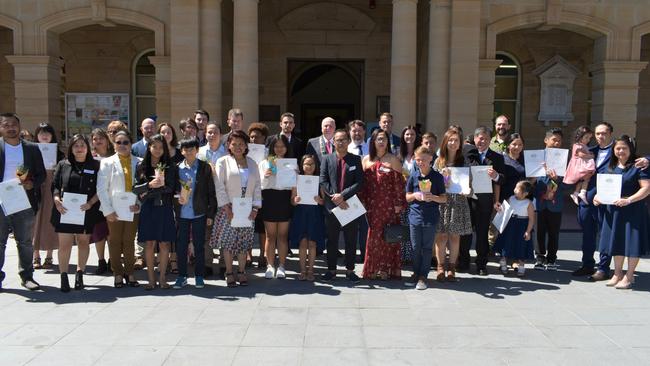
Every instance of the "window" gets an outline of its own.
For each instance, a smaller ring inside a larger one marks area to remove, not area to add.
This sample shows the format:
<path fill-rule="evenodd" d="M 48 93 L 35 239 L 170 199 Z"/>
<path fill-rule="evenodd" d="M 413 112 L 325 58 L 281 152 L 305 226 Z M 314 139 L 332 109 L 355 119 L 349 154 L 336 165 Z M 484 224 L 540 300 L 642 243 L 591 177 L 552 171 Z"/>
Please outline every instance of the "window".
<path fill-rule="evenodd" d="M 155 67 L 149 61 L 148 57 L 155 54 L 154 50 L 148 50 L 139 54 L 134 61 L 133 70 L 133 79 L 132 84 L 133 88 L 132 121 L 130 128 L 132 132 L 136 132 L 139 140 L 141 133 L 138 128 L 141 121 L 145 118 L 150 117 L 156 114 L 155 85 Z"/>
<path fill-rule="evenodd" d="M 519 123 L 520 117 L 520 81 L 521 69 L 519 63 L 510 55 L 503 53 L 497 53 L 496 58 L 502 61 L 501 65 L 497 68 L 495 78 L 494 115 L 494 117 L 503 114 L 509 117 L 511 125 L 513 125 L 515 131 L 519 131 L 520 127 Z"/>

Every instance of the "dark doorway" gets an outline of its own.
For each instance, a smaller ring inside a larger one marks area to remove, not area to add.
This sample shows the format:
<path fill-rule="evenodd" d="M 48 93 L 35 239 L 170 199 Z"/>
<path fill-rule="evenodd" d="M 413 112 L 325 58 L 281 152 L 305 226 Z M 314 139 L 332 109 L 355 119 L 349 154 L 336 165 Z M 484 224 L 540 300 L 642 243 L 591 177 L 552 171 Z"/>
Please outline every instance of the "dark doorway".
<path fill-rule="evenodd" d="M 289 65 L 288 96 L 289 94 L 288 109 L 296 115 L 297 131 L 304 140 L 320 135 L 320 124 L 323 118 L 329 116 L 336 120 L 337 128 L 343 128 L 349 120 L 362 119 L 363 61 L 306 61 L 290 60 Z"/>

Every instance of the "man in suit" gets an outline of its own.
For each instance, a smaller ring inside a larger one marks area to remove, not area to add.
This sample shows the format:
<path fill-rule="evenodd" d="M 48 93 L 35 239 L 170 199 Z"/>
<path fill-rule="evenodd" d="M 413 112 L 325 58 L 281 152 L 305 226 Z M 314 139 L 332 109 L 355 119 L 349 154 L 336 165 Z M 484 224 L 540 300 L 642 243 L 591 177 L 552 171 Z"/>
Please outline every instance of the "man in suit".
<path fill-rule="evenodd" d="M 143 159 L 146 154 L 147 146 L 149 142 L 151 137 L 155 134 L 156 126 L 156 121 L 150 118 L 145 118 L 141 123 L 140 129 L 143 136 L 143 138 L 132 146 L 132 154 Z"/>
<path fill-rule="evenodd" d="M 335 153 L 324 156 L 322 160 L 320 175 L 320 188 L 324 195 L 326 213 L 327 247 L 327 255 L 328 271 L 321 277 L 325 281 L 334 280 L 336 276 L 338 239 L 340 231 L 343 231 L 345 243 L 345 252 L 346 278 L 352 282 L 359 282 L 359 277 L 354 273 L 359 218 L 342 227 L 332 211 L 336 206 L 344 210 L 349 208 L 346 201 L 360 191 L 363 181 L 363 172 L 360 156 L 349 154 L 347 150 L 350 139 L 347 130 L 338 130 L 334 133 Z"/>
<path fill-rule="evenodd" d="M 28 197 L 31 208 L 6 216 L 4 210 L 0 210 L 0 291 L 2 287 L 2 282 L 6 276 L 2 269 L 4 265 L 6 244 L 10 230 L 13 232 L 17 245 L 19 260 L 19 274 L 22 286 L 32 291 L 40 289 L 40 285 L 33 279 L 33 270 L 32 257 L 33 253 L 32 240 L 32 233 L 35 217 L 40 201 L 40 188 L 46 177 L 46 173 L 40 150 L 37 145 L 20 139 L 19 134 L 21 130 L 19 117 L 12 113 L 1 113 L 0 118 L 0 171 L 2 173 L 2 182 L 17 178 L 17 169 L 22 166 L 26 168 L 25 179 L 21 178 L 22 184 Z"/>
<path fill-rule="evenodd" d="M 230 130 L 228 133 L 222 135 L 221 140 L 221 144 L 224 145 L 226 144 L 228 138 L 233 131 L 237 131 L 242 129 L 244 124 L 243 117 L 243 112 L 238 108 L 234 108 L 229 110 L 227 123 Z"/>
<path fill-rule="evenodd" d="M 209 113 L 203 109 L 199 109 L 194 112 L 194 120 L 198 128 L 196 137 L 201 147 L 206 145 L 208 142 L 206 136 L 206 131 L 207 125 L 209 121 Z"/>
<path fill-rule="evenodd" d="M 322 166 L 323 160 L 323 156 L 334 153 L 335 148 L 333 138 L 336 127 L 336 124 L 334 119 L 330 117 L 325 117 L 321 123 L 321 128 L 322 134 L 321 136 L 309 139 L 306 150 L 306 154 L 311 154 L 317 158 L 319 165 Z"/>
<path fill-rule="evenodd" d="M 400 136 L 396 135 L 392 133 L 393 117 L 391 113 L 385 112 L 380 115 L 378 124 L 380 128 L 386 132 L 390 137 L 390 152 L 395 155 L 399 157 Z M 366 141 L 369 142 L 370 138 Z"/>
<path fill-rule="evenodd" d="M 487 275 L 487 265 L 489 248 L 488 235 L 489 227 L 496 202 L 500 202 L 500 186 L 505 179 L 504 173 L 505 167 L 503 156 L 489 148 L 491 131 L 488 127 L 480 126 L 474 130 L 474 142 L 478 152 L 478 161 L 479 165 L 489 165 L 493 167 L 487 171 L 493 182 L 493 193 L 484 193 L 476 194 L 477 199 L 469 201 L 475 218 L 476 248 L 477 256 L 476 261 L 477 269 L 477 273 L 482 276 Z"/>
<path fill-rule="evenodd" d="M 365 140 L 366 130 L 365 131 L 366 126 L 364 122 L 360 120 L 353 120 L 348 123 L 348 131 L 351 137 L 351 141 L 348 146 L 348 152 L 351 154 L 358 155 L 362 160 L 369 152 L 369 148 L 368 144 Z M 357 263 L 363 263 L 365 258 L 366 245 L 367 241 L 368 225 L 367 218 L 365 215 L 359 219 L 359 229 L 358 240 L 360 252 L 360 257 L 357 261 Z"/>
<path fill-rule="evenodd" d="M 289 141 L 294 156 L 300 164 L 301 159 L 304 154 L 304 142 L 292 133 L 295 127 L 295 120 L 294 113 L 286 112 L 281 115 L 281 119 L 280 124 L 281 130 L 280 134 L 285 136 Z"/>

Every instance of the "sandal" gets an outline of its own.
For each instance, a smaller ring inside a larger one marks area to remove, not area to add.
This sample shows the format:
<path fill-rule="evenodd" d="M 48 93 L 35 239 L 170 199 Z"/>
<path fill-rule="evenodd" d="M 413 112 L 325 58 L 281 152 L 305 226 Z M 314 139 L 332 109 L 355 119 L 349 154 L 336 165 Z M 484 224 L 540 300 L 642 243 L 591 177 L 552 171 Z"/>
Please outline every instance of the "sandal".
<path fill-rule="evenodd" d="M 171 285 L 166 282 L 161 282 L 160 284 L 160 288 L 163 289 L 170 289 L 171 287 Z"/>
<path fill-rule="evenodd" d="M 248 281 L 245 272 L 238 272 L 238 277 L 237 282 L 238 282 L 240 286 L 246 286 L 248 285 Z"/>
<path fill-rule="evenodd" d="M 307 275 L 306 271 L 301 271 L 298 278 L 300 282 L 301 281 L 305 281 L 307 279 Z"/>
<path fill-rule="evenodd" d="M 118 282 L 118 277 L 115 277 L 114 283 L 114 287 L 117 288 L 123 288 L 124 284 L 124 279 L 120 277 Z"/>
<path fill-rule="evenodd" d="M 237 284 L 234 277 L 234 275 L 231 271 L 231 273 L 227 273 L 225 274 L 227 287 L 232 288 L 237 287 Z"/>
<path fill-rule="evenodd" d="M 41 260 L 41 258 L 39 257 L 33 259 L 33 268 L 36 269 L 42 269 Z"/>
<path fill-rule="evenodd" d="M 131 287 L 136 288 L 134 287 L 139 287 L 140 285 L 140 283 L 136 280 L 131 280 L 129 279 L 127 283 L 128 286 Z"/>
<path fill-rule="evenodd" d="M 146 291 L 150 291 L 154 289 L 156 287 L 155 284 L 149 284 L 149 283 L 145 285 L 144 288 Z"/>
<path fill-rule="evenodd" d="M 45 269 L 49 269 L 53 268 L 53 258 L 51 257 L 46 257 L 41 268 Z"/>

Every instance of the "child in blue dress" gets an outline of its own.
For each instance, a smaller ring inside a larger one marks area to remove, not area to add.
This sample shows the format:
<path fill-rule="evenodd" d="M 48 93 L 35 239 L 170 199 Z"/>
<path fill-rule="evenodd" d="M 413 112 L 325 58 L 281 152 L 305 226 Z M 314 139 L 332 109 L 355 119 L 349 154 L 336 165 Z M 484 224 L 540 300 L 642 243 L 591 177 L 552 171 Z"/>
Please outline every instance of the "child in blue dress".
<path fill-rule="evenodd" d="M 507 263 L 508 259 L 518 262 L 517 276 L 522 277 L 525 275 L 525 260 L 534 258 L 534 254 L 532 238 L 532 232 L 535 221 L 535 210 L 532 202 L 533 192 L 533 186 L 529 181 L 522 180 L 517 183 L 514 190 L 514 195 L 509 198 L 508 202 L 513 212 L 512 216 L 503 232 L 499 236 L 495 244 L 494 250 L 501 253 L 500 268 L 503 275 L 507 275 L 508 270 Z M 499 206 L 499 210 L 504 209 Z"/>
<path fill-rule="evenodd" d="M 307 280 L 314 281 L 314 264 L 317 254 L 317 248 L 323 250 L 325 246 L 325 237 L 323 207 L 324 200 L 318 195 L 313 198 L 319 204 L 313 205 L 300 204 L 302 198 L 298 196 L 296 188 L 293 188 L 291 201 L 294 206 L 293 215 L 290 226 L 289 239 L 292 248 L 299 248 L 299 257 L 300 271 L 299 280 L 303 281 Z M 301 170 L 301 174 L 311 176 L 318 182 L 320 170 L 316 158 L 312 155 L 304 155 L 301 160 L 300 166 Z"/>

